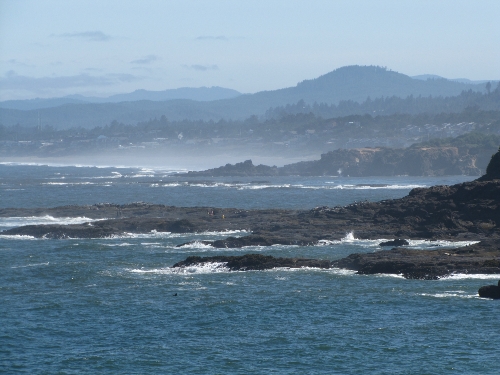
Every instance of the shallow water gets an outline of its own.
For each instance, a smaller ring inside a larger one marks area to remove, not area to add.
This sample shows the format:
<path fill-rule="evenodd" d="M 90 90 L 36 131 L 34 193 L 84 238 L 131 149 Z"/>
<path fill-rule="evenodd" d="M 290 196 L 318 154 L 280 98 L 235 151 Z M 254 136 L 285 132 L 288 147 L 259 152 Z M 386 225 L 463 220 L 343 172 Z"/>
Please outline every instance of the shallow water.
<path fill-rule="evenodd" d="M 178 248 L 179 243 L 244 235 L 246 232 L 182 234 L 158 233 L 154 232 L 106 239 L 36 240 L 31 238 L 0 236 L 0 373 L 180 373 L 209 374 L 225 373 L 408 374 L 498 373 L 498 302 L 478 298 L 477 291 L 480 286 L 497 282 L 499 278 L 488 275 L 456 275 L 436 281 L 409 280 L 393 275 L 360 276 L 346 270 L 282 269 L 267 271 L 230 272 L 221 264 L 172 270 L 172 265 L 190 255 L 233 255 L 256 252 L 268 255 L 337 259 L 355 252 L 370 252 L 378 250 L 378 241 L 356 240 L 356 233 L 347 233 L 343 240 L 310 247 L 288 246 L 256 247 L 237 249 L 213 249 L 200 243 Z M 466 177 L 347 179 L 343 177 L 251 179 L 206 179 L 195 181 L 179 178 L 168 171 L 131 169 L 4 165 L 0 166 L 0 207 L 29 207 L 106 202 L 123 203 L 142 201 L 172 205 L 256 208 L 310 208 L 323 205 L 336 206 L 363 200 L 373 201 L 404 196 L 414 186 L 454 183 L 470 179 Z M 0 230 L 22 224 L 85 221 L 85 218 L 71 219 L 46 217 L 0 218 Z M 448 242 L 411 241 L 411 247 L 422 249 L 455 245 Z"/>

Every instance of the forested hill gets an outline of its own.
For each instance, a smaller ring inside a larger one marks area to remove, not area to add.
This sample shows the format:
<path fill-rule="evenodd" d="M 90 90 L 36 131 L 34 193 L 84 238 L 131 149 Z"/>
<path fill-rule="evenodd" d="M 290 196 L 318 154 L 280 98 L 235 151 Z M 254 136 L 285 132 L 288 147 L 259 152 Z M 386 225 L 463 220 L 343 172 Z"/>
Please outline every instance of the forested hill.
<path fill-rule="evenodd" d="M 479 110 L 488 111 L 495 111 L 500 110 L 500 81 L 498 86 L 493 90 L 488 93 L 482 93 L 477 91 L 467 90 L 456 96 L 440 97 L 424 96 L 415 96 L 411 95 L 404 98 L 395 96 L 389 97 L 382 97 L 373 99 L 369 98 L 360 103 L 352 100 L 344 100 L 337 104 L 315 103 L 311 105 L 302 100 L 296 103 L 272 108 L 266 111 L 265 119 L 275 118 L 302 113 L 310 113 L 323 118 L 329 118 L 345 116 L 370 114 L 375 115 L 409 114 L 412 115 L 423 114 L 458 113 L 464 111 L 474 112 Z"/>
<path fill-rule="evenodd" d="M 6 126 L 18 124 L 25 126 L 36 126 L 40 114 L 42 123 L 59 128 L 65 128 L 77 126 L 86 127 L 104 126 L 114 120 L 125 123 L 132 124 L 164 115 L 171 120 L 181 120 L 185 119 L 198 120 L 243 119 L 253 115 L 262 116 L 269 108 L 290 105 L 303 100 L 305 104 L 324 103 L 328 105 L 337 105 L 340 101 L 363 102 L 368 96 L 372 99 L 384 97 L 431 96 L 435 97 L 459 95 L 464 90 L 480 91 L 485 92 L 485 86 L 455 82 L 441 79 L 423 81 L 379 67 L 369 66 L 351 66 L 338 69 L 315 79 L 301 82 L 297 86 L 278 90 L 241 95 L 231 99 L 204 102 L 188 100 L 173 100 L 158 102 L 146 100 L 116 103 L 67 104 L 59 107 L 27 111 L 8 109 L 0 109 L 0 123 Z"/>

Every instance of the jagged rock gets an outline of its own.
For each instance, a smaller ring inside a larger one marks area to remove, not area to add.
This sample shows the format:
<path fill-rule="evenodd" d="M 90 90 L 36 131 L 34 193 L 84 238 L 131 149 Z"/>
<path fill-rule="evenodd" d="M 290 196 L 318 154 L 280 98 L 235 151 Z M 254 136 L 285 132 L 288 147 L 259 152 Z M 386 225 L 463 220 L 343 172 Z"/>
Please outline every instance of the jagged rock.
<path fill-rule="evenodd" d="M 409 244 L 409 242 L 407 240 L 403 239 L 395 239 L 393 240 L 382 242 L 378 245 L 383 247 L 387 246 L 408 246 Z"/>

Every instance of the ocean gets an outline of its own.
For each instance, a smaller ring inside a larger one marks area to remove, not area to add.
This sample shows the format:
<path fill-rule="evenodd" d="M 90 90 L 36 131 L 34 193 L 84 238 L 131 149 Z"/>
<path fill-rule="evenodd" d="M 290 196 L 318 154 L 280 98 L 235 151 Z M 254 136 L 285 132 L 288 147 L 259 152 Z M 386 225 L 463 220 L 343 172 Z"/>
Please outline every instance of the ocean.
<path fill-rule="evenodd" d="M 265 271 L 229 272 L 222 263 L 176 270 L 170 266 L 190 255 L 206 256 L 257 253 L 274 256 L 337 259 L 352 253 L 377 251 L 380 240 L 360 240 L 351 231 L 341 240 L 307 247 L 293 246 L 250 247 L 239 249 L 215 249 L 202 244 L 202 240 L 246 235 L 246 228 L 236 231 L 177 234 L 155 232 L 102 239 L 78 239 L 56 240 L 0 235 L 0 373 L 53 374 L 424 374 L 498 374 L 500 322 L 498 318 L 499 302 L 478 298 L 477 291 L 482 285 L 497 283 L 499 275 L 454 275 L 435 281 L 409 280 L 393 275 L 358 275 L 348 270 L 280 269 Z M 333 177 L 186 178 L 167 168 L 98 167 L 1 163 L 0 168 L 0 208 L 17 207 L 29 208 L 95 204 L 144 202 L 180 206 L 309 209 L 319 206 L 337 206 L 365 200 L 374 201 L 403 197 L 413 188 L 456 183 L 474 179 L 466 176 L 365 178 Z M 28 224 L 87 222 L 89 218 L 58 218 L 45 215 L 38 217 L 0 217 L 0 230 Z M 412 248 L 425 249 L 462 246 L 468 243 L 411 241 Z M 183 247 L 176 246 L 193 240 L 200 241 Z"/>

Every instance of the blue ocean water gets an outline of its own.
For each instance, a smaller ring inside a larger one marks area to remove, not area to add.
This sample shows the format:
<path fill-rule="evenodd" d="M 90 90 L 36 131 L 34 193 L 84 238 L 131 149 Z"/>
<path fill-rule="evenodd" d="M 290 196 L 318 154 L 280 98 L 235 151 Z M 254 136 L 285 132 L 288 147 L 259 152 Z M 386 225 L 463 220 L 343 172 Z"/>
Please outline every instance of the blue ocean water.
<path fill-rule="evenodd" d="M 233 249 L 213 249 L 200 243 L 178 248 L 177 244 L 193 240 L 215 239 L 246 232 L 185 234 L 149 233 L 105 239 L 36 240 L 28 237 L 0 236 L 0 372 L 39 374 L 123 373 L 256 374 L 367 374 L 498 374 L 500 324 L 497 302 L 478 298 L 477 291 L 480 286 L 497 282 L 498 278 L 486 275 L 456 275 L 436 281 L 406 280 L 398 276 L 382 275 L 361 276 L 345 270 L 281 269 L 268 271 L 228 272 L 222 263 L 179 270 L 169 267 L 189 255 L 241 254 L 255 252 L 269 255 L 337 259 L 355 252 L 369 252 L 378 250 L 378 241 L 357 240 L 356 233 L 347 233 L 343 240 L 310 247 L 280 246 Z M 175 171 L 132 168 L 101 168 L 0 164 L 0 207 L 47 207 L 74 204 L 149 202 L 181 206 L 308 209 L 317 206 L 336 206 L 364 200 L 377 201 L 405 196 L 412 187 L 455 183 L 472 179 L 464 176 L 437 178 L 355 178 L 333 177 L 309 178 L 224 178 L 188 179 L 176 176 Z M 0 230 L 23 224 L 84 221 L 88 219 L 43 217 L 0 217 Z M 414 248 L 461 245 L 466 243 L 412 241 Z"/>

